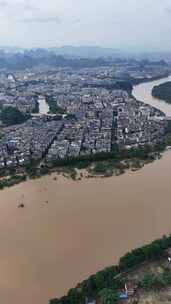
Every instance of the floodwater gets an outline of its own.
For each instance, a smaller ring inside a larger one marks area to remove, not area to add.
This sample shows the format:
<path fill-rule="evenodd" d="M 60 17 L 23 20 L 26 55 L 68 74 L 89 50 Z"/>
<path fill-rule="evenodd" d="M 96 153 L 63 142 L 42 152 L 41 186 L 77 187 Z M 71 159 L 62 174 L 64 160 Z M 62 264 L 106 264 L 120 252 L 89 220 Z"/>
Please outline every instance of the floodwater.
<path fill-rule="evenodd" d="M 171 104 L 169 104 L 164 101 L 152 97 L 151 93 L 154 86 L 164 83 L 168 81 L 171 81 L 171 76 L 164 78 L 161 80 L 140 84 L 134 87 L 133 95 L 135 96 L 137 100 L 143 101 L 155 107 L 156 107 L 162 111 L 168 116 L 171 116 Z"/>
<path fill-rule="evenodd" d="M 162 158 L 136 172 L 128 172 L 121 176 L 108 178 L 87 179 L 77 182 L 59 177 L 55 180 L 54 175 L 27 182 L 0 192 L 0 303 L 7 304 L 47 304 L 49 299 L 63 295 L 67 290 L 98 270 L 117 262 L 120 256 L 127 251 L 171 232 L 171 151 L 166 151 Z M 158 101 L 152 99 L 148 90 L 153 84 L 146 83 L 138 86 L 134 89 L 134 94 L 141 100 L 147 97 L 149 103 L 154 102 L 158 106 Z M 17 208 L 21 202 L 25 204 L 25 208 Z"/>
<path fill-rule="evenodd" d="M 43 96 L 39 96 L 38 100 L 39 106 L 39 114 L 44 115 L 46 115 L 49 111 L 49 106 L 47 102 L 46 101 L 45 97 Z"/>

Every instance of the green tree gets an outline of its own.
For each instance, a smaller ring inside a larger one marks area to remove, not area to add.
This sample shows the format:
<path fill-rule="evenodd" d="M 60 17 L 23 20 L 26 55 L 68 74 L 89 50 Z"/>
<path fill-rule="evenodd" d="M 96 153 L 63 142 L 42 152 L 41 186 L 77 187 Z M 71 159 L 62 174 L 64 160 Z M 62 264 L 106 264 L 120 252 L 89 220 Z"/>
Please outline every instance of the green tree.
<path fill-rule="evenodd" d="M 1 119 L 3 124 L 8 125 L 20 124 L 24 122 L 28 119 L 30 118 L 30 116 L 29 114 L 25 114 L 21 112 L 16 108 L 10 106 L 3 109 L 2 110 L 0 115 L 0 119 Z"/>
<path fill-rule="evenodd" d="M 68 296 L 69 303 L 72 304 L 78 303 L 79 299 L 79 298 L 78 294 L 77 289 L 70 289 L 67 296 Z"/>
<path fill-rule="evenodd" d="M 155 278 L 154 274 L 149 273 L 145 274 L 145 275 L 140 285 L 143 289 L 148 290 L 152 289 L 154 285 L 155 279 Z"/>
<path fill-rule="evenodd" d="M 98 295 L 102 304 L 112 304 L 117 302 L 118 300 L 118 296 L 116 292 L 111 289 L 105 288 L 101 290 Z"/>

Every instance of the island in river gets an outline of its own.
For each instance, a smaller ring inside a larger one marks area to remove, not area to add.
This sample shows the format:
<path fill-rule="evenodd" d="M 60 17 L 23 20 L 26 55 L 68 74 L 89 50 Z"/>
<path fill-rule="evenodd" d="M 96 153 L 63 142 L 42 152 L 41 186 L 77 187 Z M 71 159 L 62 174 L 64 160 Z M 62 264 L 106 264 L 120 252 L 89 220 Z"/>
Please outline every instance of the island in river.
<path fill-rule="evenodd" d="M 0 238 L 1 242 L 0 261 L 0 299 L 3 304 L 17 304 L 21 303 L 30 304 L 47 304 L 50 299 L 62 296 L 72 287 L 103 268 L 118 263 L 119 258 L 132 248 L 139 247 L 159 237 L 170 234 L 171 228 L 170 216 L 171 212 L 171 206 L 170 202 L 171 192 L 170 182 L 171 178 L 171 151 L 167 150 L 161 159 L 149 164 L 138 171 L 134 172 L 127 171 L 124 175 L 102 179 L 84 179 L 75 183 L 72 179 L 65 179 L 55 173 L 36 180 L 30 180 L 0 192 Z M 156 82 L 140 84 L 135 87 L 133 93 L 136 98 L 150 103 L 164 111 L 167 116 L 171 114 L 171 106 L 152 98 L 151 91 Z M 24 204 L 25 208 L 18 209 L 18 204 Z"/>
<path fill-rule="evenodd" d="M 154 87 L 152 91 L 152 96 L 161 100 L 163 100 L 168 103 L 171 103 L 171 81 L 167 82 L 166 82 Z"/>

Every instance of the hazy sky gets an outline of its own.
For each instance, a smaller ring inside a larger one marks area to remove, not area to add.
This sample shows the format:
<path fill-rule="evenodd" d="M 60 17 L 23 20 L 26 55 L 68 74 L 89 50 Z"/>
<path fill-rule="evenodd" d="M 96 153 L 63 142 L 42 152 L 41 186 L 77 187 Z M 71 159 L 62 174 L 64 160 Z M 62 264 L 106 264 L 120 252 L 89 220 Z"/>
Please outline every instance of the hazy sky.
<path fill-rule="evenodd" d="M 171 0 L 0 0 L 0 45 L 31 47 L 43 47 L 67 45 L 96 45 L 105 47 L 124 48 L 135 48 L 150 49 L 154 48 L 163 49 L 167 49 L 171 48 Z"/>

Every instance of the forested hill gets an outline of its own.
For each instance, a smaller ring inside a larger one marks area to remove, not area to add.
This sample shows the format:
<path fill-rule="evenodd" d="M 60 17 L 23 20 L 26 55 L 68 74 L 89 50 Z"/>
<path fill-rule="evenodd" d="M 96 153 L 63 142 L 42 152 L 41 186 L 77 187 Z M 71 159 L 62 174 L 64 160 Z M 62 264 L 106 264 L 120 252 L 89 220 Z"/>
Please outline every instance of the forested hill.
<path fill-rule="evenodd" d="M 169 82 L 167 82 L 154 87 L 152 91 L 152 96 L 159 99 L 166 101 L 167 103 L 171 103 L 171 81 Z"/>

